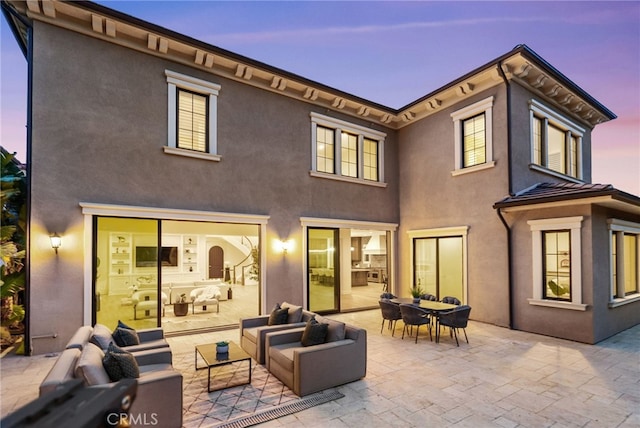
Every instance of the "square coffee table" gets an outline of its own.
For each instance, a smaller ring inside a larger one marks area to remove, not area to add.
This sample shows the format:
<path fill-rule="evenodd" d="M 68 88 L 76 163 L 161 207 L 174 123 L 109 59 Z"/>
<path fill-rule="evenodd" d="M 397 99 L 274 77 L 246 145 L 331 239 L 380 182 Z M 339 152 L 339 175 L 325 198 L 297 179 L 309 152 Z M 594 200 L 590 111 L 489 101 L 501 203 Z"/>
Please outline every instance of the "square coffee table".
<path fill-rule="evenodd" d="M 235 386 L 251 383 L 252 367 L 251 356 L 233 342 L 229 342 L 229 352 L 224 354 L 218 354 L 216 351 L 216 344 L 214 343 L 195 346 L 195 369 L 198 370 L 208 368 L 208 381 L 207 390 L 209 392 Z M 231 385 L 227 385 L 221 388 L 217 388 L 211 389 L 211 368 L 218 367 L 244 361 L 249 361 L 249 367 L 248 380 L 245 382 L 241 382 Z M 204 361 L 206 366 L 198 367 L 198 353 Z"/>

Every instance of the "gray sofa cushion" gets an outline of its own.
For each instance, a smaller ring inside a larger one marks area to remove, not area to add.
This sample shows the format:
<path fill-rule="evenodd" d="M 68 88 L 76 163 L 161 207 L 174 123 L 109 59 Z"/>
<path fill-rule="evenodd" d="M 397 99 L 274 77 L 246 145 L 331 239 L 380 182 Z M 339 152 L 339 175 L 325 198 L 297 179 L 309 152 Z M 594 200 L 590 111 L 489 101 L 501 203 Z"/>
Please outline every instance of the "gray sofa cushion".
<path fill-rule="evenodd" d="M 75 377 L 82 379 L 87 386 L 99 385 L 111 383 L 111 381 L 102 363 L 104 356 L 104 352 L 99 347 L 92 343 L 88 343 L 84 348 L 75 366 Z"/>
<path fill-rule="evenodd" d="M 301 322 L 302 318 L 302 313 L 303 309 L 302 306 L 299 306 L 293 305 L 287 302 L 283 302 L 281 306 L 283 308 L 288 308 L 288 319 L 287 323 L 296 323 Z"/>
<path fill-rule="evenodd" d="M 328 329 L 327 333 L 326 342 L 333 342 L 345 339 L 346 331 L 346 324 L 342 322 L 324 317 L 320 316 L 316 316 L 316 320 L 320 323 L 328 324 Z"/>
<path fill-rule="evenodd" d="M 92 343 L 99 347 L 100 349 L 105 350 L 107 349 L 109 344 L 113 341 L 112 331 L 104 325 L 100 324 L 96 324 L 93 329 L 92 335 L 90 339 L 90 343 Z"/>

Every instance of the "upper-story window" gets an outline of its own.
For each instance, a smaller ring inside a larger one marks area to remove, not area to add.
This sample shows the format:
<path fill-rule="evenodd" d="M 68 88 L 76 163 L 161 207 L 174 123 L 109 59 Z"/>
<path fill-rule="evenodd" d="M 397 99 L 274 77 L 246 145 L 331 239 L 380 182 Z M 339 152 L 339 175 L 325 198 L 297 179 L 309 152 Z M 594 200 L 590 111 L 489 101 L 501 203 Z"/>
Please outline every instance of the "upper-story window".
<path fill-rule="evenodd" d="M 531 139 L 532 167 L 555 175 L 559 174 L 563 176 L 581 180 L 583 175 L 582 170 L 582 137 L 585 130 L 535 100 L 530 100 L 531 128 Z"/>
<path fill-rule="evenodd" d="M 326 178 L 384 186 L 383 159 L 385 134 L 381 132 L 337 119 L 311 112 L 312 132 L 312 176 Z"/>
<path fill-rule="evenodd" d="M 455 163 L 452 175 L 457 175 L 493 167 L 495 163 L 493 159 L 492 122 L 492 107 L 494 98 L 490 97 L 458 110 L 451 114 L 454 126 L 454 140 L 455 145 L 454 158 Z"/>
<path fill-rule="evenodd" d="M 220 89 L 220 85 L 171 71 L 165 70 L 168 87 L 168 140 L 167 145 L 164 149 L 165 153 L 215 161 L 219 161 L 220 157 L 217 153 L 217 97 Z"/>

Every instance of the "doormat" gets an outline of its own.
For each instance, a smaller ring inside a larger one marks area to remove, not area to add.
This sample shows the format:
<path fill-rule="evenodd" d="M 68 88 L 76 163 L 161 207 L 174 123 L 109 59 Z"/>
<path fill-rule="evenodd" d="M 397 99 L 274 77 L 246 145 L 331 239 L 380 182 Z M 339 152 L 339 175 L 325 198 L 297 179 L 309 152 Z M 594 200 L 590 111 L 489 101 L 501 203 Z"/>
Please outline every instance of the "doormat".
<path fill-rule="evenodd" d="M 344 397 L 344 395 L 336 391 L 332 391 L 327 393 L 321 392 L 298 400 L 292 403 L 282 405 L 275 408 L 259 412 L 249 416 L 242 417 L 213 426 L 216 428 L 243 428 L 248 427 L 269 421 L 323 404 Z"/>

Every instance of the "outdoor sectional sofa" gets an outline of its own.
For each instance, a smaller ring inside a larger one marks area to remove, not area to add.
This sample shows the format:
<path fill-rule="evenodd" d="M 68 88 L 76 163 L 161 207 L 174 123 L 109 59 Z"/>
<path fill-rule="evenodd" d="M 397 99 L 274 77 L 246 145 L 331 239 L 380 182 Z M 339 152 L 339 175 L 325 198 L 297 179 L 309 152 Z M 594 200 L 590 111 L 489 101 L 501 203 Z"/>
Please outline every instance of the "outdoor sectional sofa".
<path fill-rule="evenodd" d="M 137 394 L 129 412 L 132 422 L 138 421 L 142 423 L 156 421 L 161 427 L 182 427 L 182 387 L 183 379 L 181 373 L 172 367 L 172 354 L 161 329 L 136 330 L 141 344 L 122 348 L 132 353 L 137 363 L 140 374 L 138 379 Z M 95 329 L 89 326 L 84 326 L 78 329 L 58 358 L 54 365 L 40 385 L 40 395 L 53 391 L 67 381 L 77 378 L 82 379 L 85 385 L 91 388 L 108 388 L 114 385 L 103 365 L 104 351 L 101 346 L 108 338 L 104 326 L 96 325 Z M 134 422 L 132 426 L 138 426 Z"/>
<path fill-rule="evenodd" d="M 298 396 L 303 396 L 358 380 L 366 376 L 367 356 L 367 341 L 366 330 L 324 317 L 294 306 L 301 311 L 300 322 L 290 322 L 279 325 L 267 325 L 270 315 L 241 320 L 240 327 L 241 342 L 243 349 L 261 364 L 265 364 L 269 372 L 275 376 Z M 328 325 L 326 338 L 323 343 L 304 346 L 303 339 L 308 322 L 313 318 L 319 323 Z M 283 307 L 288 305 L 283 303 Z"/>

